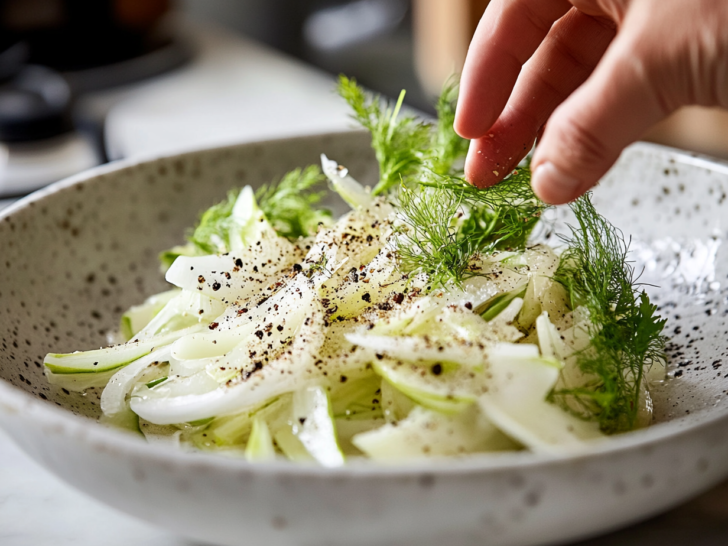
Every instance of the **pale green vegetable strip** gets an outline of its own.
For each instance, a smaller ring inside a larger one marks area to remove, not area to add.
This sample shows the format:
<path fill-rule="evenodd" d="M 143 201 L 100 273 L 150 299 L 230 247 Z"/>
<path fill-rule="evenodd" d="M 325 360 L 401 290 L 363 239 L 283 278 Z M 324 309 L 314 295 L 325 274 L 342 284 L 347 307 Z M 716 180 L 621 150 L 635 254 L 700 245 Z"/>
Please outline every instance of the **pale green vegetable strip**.
<path fill-rule="evenodd" d="M 128 408 L 120 412 L 112 415 L 103 414 L 98 421 L 103 425 L 132 432 L 141 435 L 143 435 L 140 425 L 138 416 Z"/>
<path fill-rule="evenodd" d="M 180 324 L 184 327 L 193 325 L 197 323 L 208 323 L 225 311 L 225 306 L 221 303 L 208 297 L 203 294 L 187 290 L 181 290 L 176 292 L 142 330 L 137 333 L 136 338 L 140 340 L 149 339 L 158 334 L 178 329 Z"/>
<path fill-rule="evenodd" d="M 602 437 L 598 423 L 584 421 L 547 402 L 546 397 L 558 380 L 562 364 L 557 361 L 540 356 L 536 346 L 503 344 L 491 351 L 490 370 L 491 379 L 488 391 L 479 397 L 479 405 L 490 420 L 505 433 L 532 450 L 550 453 L 563 453 L 582 447 L 584 441 Z"/>
<path fill-rule="evenodd" d="M 101 349 L 82 352 L 59 354 L 50 353 L 46 357 L 44 363 L 47 375 L 52 374 L 82 374 L 87 373 L 92 374 L 116 369 L 124 366 L 148 354 L 155 348 L 167 345 L 184 336 L 200 331 L 204 326 L 198 325 L 186 329 L 159 336 L 143 341 L 131 341 L 124 344 Z"/>
<path fill-rule="evenodd" d="M 170 356 L 170 352 L 169 345 L 150 353 L 116 372 L 107 385 L 102 394 L 100 402 L 102 412 L 109 417 L 116 414 L 129 410 L 126 398 L 131 391 L 136 381 L 146 370 L 151 365 L 155 363 L 162 363 L 168 361 Z"/>
<path fill-rule="evenodd" d="M 46 378 L 50 384 L 74 392 L 82 392 L 90 388 L 101 388 L 106 386 L 108 382 L 118 369 L 113 367 L 113 369 L 97 373 L 81 373 L 61 374 L 51 373 L 46 368 L 45 373 Z"/>
<path fill-rule="evenodd" d="M 387 258 L 387 254 L 392 255 L 385 249 L 377 255 L 378 245 L 377 247 L 364 249 L 357 253 L 357 258 L 365 263 L 371 258 L 366 254 L 375 255 L 365 268 L 357 268 L 354 260 L 345 264 L 340 270 L 349 272 L 343 279 L 334 277 L 323 284 L 322 297 L 330 302 L 329 309 L 336 310 L 332 315 L 332 319 L 338 320 L 359 316 L 366 308 L 382 303 L 395 293 L 404 291 L 410 283 L 407 278 L 397 271 L 396 264 L 391 258 Z"/>
<path fill-rule="evenodd" d="M 293 398 L 293 431 L 301 443 L 316 461 L 324 467 L 336 467 L 344 464 L 344 457 L 338 444 L 335 427 L 328 395 L 325 389 L 316 386 L 301 389 L 295 392 Z"/>
<path fill-rule="evenodd" d="M 378 429 L 356 435 L 352 440 L 353 444 L 371 458 L 380 461 L 397 461 L 427 457 L 440 457 L 464 455 L 469 453 L 518 449 L 517 445 L 502 434 L 474 405 L 461 413 L 453 416 L 446 415 L 420 407 L 414 408 L 407 418 L 394 424 L 387 424 Z"/>
<path fill-rule="evenodd" d="M 155 400 L 161 400 L 178 398 L 182 398 L 186 396 L 200 396 L 208 394 L 219 388 L 220 384 L 203 369 L 195 373 L 187 375 L 178 375 L 166 378 L 167 380 L 151 388 L 144 384 L 138 383 L 132 392 L 132 402 L 136 399 L 141 398 Z M 209 415 L 189 418 L 178 421 L 188 423 L 194 422 L 213 417 L 215 415 Z M 172 423 L 156 423 L 159 424 L 174 424 Z"/>
<path fill-rule="evenodd" d="M 172 348 L 172 357 L 182 360 L 193 360 L 223 356 L 243 343 L 250 342 L 254 333 L 264 327 L 269 321 L 270 310 L 276 308 L 285 321 L 282 331 L 278 332 L 282 338 L 293 335 L 305 318 L 313 314 L 312 305 L 321 306 L 314 299 L 315 294 L 310 281 L 300 273 L 288 284 L 271 297 L 243 314 L 226 321 L 221 319 L 221 325 L 213 331 L 203 332 L 180 339 Z"/>
<path fill-rule="evenodd" d="M 515 298 L 523 298 L 525 294 L 527 285 L 525 284 L 509 292 L 501 294 L 495 297 L 478 310 L 482 317 L 487 321 L 491 321 L 507 308 Z"/>
<path fill-rule="evenodd" d="M 382 418 L 364 419 L 344 419 L 335 419 L 338 442 L 341 448 L 342 453 L 346 456 L 360 456 L 364 455 L 361 450 L 354 446 L 352 439 L 357 435 L 377 429 L 385 425 L 386 421 Z"/>
<path fill-rule="evenodd" d="M 247 442 L 251 433 L 255 419 L 260 419 L 268 424 L 271 431 L 280 428 L 279 420 L 284 408 L 291 403 L 285 396 L 274 400 L 261 407 L 252 408 L 237 414 L 212 419 L 208 426 L 196 433 L 193 438 L 194 443 L 204 449 L 210 449 L 240 446 Z"/>
<path fill-rule="evenodd" d="M 381 400 L 381 379 L 376 374 L 372 373 L 367 376 L 358 380 L 353 380 L 333 386 L 329 394 L 334 418 L 339 419 L 370 419 L 382 416 L 380 400 Z"/>
<path fill-rule="evenodd" d="M 199 291 L 209 297 L 228 304 L 243 301 L 257 295 L 262 297 L 272 278 L 276 278 L 289 271 L 293 265 L 300 257 L 291 243 L 283 238 L 274 235 L 261 239 L 260 245 L 254 245 L 246 250 L 233 252 L 229 254 L 194 257 L 179 256 L 166 273 L 166 280 L 176 286 L 192 291 Z"/>
<path fill-rule="evenodd" d="M 522 308 L 523 303 L 523 299 L 519 297 L 514 297 L 508 305 L 492 318 L 488 321 L 491 325 L 504 327 L 513 323 Z"/>
<path fill-rule="evenodd" d="M 374 199 L 370 192 L 350 176 L 347 169 L 341 166 L 335 161 L 328 159 L 325 154 L 321 154 L 321 158 L 322 170 L 329 180 L 334 189 L 353 209 L 364 208 L 369 206 L 373 203 Z"/>
<path fill-rule="evenodd" d="M 447 414 L 459 413 L 474 402 L 484 387 L 481 380 L 482 375 L 471 369 L 443 362 L 430 365 L 419 365 L 414 363 L 398 361 L 386 358 L 374 360 L 373 364 L 375 371 L 385 379 L 394 387 L 423 406 Z"/>
<path fill-rule="evenodd" d="M 352 343 L 368 349 L 396 360 L 400 359 L 417 362 L 449 362 L 456 363 L 469 368 L 483 368 L 487 362 L 487 355 L 485 346 L 452 341 L 441 341 L 425 336 L 391 336 L 373 335 L 362 332 L 347 334 L 346 339 Z"/>
<path fill-rule="evenodd" d="M 286 457 L 290 460 L 298 462 L 316 462 L 313 457 L 302 443 L 293 430 L 293 425 L 287 424 L 278 430 L 274 436 L 275 442 Z"/>
<path fill-rule="evenodd" d="M 203 255 L 206 253 L 196 245 L 190 242 L 189 242 L 184 245 L 178 245 L 161 252 L 158 257 L 160 262 L 160 270 L 162 274 L 165 274 L 168 269 L 179 256 L 196 256 Z"/>
<path fill-rule="evenodd" d="M 245 451 L 246 460 L 253 462 L 267 461 L 275 459 L 275 450 L 270 431 L 265 421 L 259 415 L 253 420 L 252 429 Z"/>
<path fill-rule="evenodd" d="M 246 407 L 255 407 L 279 395 L 294 391 L 309 382 L 319 382 L 324 377 L 314 365 L 324 340 L 323 327 L 323 314 L 319 308 L 304 324 L 289 348 L 281 357 L 250 376 L 245 380 L 222 386 L 207 393 L 176 396 L 171 398 L 161 398 L 145 395 L 132 397 L 131 406 L 134 411 L 148 421 L 159 424 L 170 424 L 192 421 L 209 417 L 232 414 Z"/>
<path fill-rule="evenodd" d="M 240 192 L 232 210 L 231 217 L 231 221 L 233 225 L 230 230 L 229 235 L 229 241 L 228 251 L 233 252 L 244 249 L 258 240 L 263 232 L 269 233 L 273 231 L 269 224 L 264 218 L 263 214 L 256 202 L 254 192 L 250 186 L 245 186 Z"/>
<path fill-rule="evenodd" d="M 536 330 L 540 349 L 543 356 L 547 358 L 551 358 L 563 362 L 566 356 L 566 348 L 557 329 L 551 322 L 548 316 L 548 312 L 544 311 L 536 320 Z"/>
<path fill-rule="evenodd" d="M 244 413 L 227 417 L 223 417 L 220 421 L 216 420 L 209 427 L 205 429 L 205 436 L 209 438 L 216 446 L 230 446 L 242 444 L 250 433 L 252 428 L 252 412 L 244 412 Z"/>
<path fill-rule="evenodd" d="M 402 420 L 407 417 L 415 406 L 414 401 L 403 393 L 394 387 L 387 381 L 383 379 L 381 382 L 381 403 L 384 417 L 387 423 L 390 423 Z"/>
<path fill-rule="evenodd" d="M 140 305 L 133 306 L 126 311 L 122 316 L 120 325 L 121 333 L 126 340 L 130 339 L 141 330 L 154 318 L 170 300 L 178 294 L 178 290 L 173 289 L 152 296 L 146 299 L 144 303 Z"/>

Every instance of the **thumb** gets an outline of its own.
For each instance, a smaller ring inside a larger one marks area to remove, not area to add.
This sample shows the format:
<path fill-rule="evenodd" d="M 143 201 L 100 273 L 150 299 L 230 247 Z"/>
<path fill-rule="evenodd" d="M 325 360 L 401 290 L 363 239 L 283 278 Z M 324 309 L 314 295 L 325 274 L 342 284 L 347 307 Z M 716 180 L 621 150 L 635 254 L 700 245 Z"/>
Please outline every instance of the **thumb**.
<path fill-rule="evenodd" d="M 595 185 L 615 162 L 625 147 L 640 138 L 645 130 L 668 115 L 670 110 L 655 92 L 644 63 L 631 38 L 618 35 L 592 74 L 550 117 L 538 145 L 532 162 L 533 176 L 532 183 L 535 193 L 546 203 L 561 204 L 573 200 Z"/>

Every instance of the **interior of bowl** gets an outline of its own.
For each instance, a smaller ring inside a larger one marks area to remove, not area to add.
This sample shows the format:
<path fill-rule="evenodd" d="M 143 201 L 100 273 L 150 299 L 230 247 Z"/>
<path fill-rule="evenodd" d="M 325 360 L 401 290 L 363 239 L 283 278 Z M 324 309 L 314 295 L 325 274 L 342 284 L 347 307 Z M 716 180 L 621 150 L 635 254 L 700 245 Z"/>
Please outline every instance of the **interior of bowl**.
<path fill-rule="evenodd" d="M 180 242 L 201 211 L 223 198 L 229 189 L 247 184 L 255 187 L 275 180 L 293 168 L 318 163 L 321 152 L 347 166 L 354 177 L 371 185 L 378 173 L 366 134 L 352 133 L 307 137 L 199 151 L 106 170 L 52 187 L 0 215 L 0 378 L 36 397 L 86 417 L 98 417 L 98 392 L 74 393 L 47 384 L 41 365 L 46 352 L 68 352 L 107 345 L 107 332 L 116 328 L 123 310 L 167 286 L 159 269 L 157 253 Z M 722 246 L 721 216 L 728 211 L 728 167 L 650 144 L 631 147 L 602 183 L 594 198 L 599 210 L 633 239 L 635 266 L 645 286 L 668 319 L 669 379 L 653 386 L 656 422 L 725 413 L 728 372 L 725 343 L 728 311 L 728 262 Z M 566 208 L 555 211 L 558 225 L 569 216 Z M 342 205 L 332 200 L 333 209 Z"/>
<path fill-rule="evenodd" d="M 668 365 L 666 380 L 651 385 L 655 422 L 725 413 L 728 389 L 728 256 L 722 244 L 726 234 L 725 216 L 728 211 L 728 168 L 722 163 L 655 145 L 637 144 L 624 153 L 617 166 L 604 178 L 595 194 L 595 204 L 599 211 L 622 230 L 632 249 L 631 257 L 637 278 L 667 321 L 666 329 Z"/>
<path fill-rule="evenodd" d="M 255 188 L 278 179 L 293 168 L 319 163 L 322 152 L 349 166 L 365 184 L 374 182 L 378 171 L 365 133 L 354 132 L 327 136 L 317 136 L 212 149 L 134 164 L 52 188 L 3 213 L 0 225 L 0 378 L 39 398 L 87 417 L 98 418 L 100 390 L 91 389 L 82 395 L 49 385 L 44 377 L 42 363 L 46 353 L 83 350 L 107 345 L 107 332 L 118 328 L 120 316 L 128 307 L 168 287 L 159 268 L 158 252 L 184 242 L 185 234 L 205 209 L 223 199 L 230 189 L 250 185 Z M 332 196 L 326 205 L 342 213 L 346 205 Z"/>

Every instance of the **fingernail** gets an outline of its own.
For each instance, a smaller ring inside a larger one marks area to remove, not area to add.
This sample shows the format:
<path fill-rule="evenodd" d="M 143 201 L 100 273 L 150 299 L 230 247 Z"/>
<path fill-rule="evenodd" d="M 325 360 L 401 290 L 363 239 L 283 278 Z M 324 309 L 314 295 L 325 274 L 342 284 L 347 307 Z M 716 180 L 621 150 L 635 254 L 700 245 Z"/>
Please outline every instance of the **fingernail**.
<path fill-rule="evenodd" d="M 572 176 L 565 173 L 551 162 L 546 162 L 537 166 L 532 175 L 532 186 L 536 194 L 544 201 L 551 204 L 561 204 L 574 199 L 577 195 L 582 182 Z"/>

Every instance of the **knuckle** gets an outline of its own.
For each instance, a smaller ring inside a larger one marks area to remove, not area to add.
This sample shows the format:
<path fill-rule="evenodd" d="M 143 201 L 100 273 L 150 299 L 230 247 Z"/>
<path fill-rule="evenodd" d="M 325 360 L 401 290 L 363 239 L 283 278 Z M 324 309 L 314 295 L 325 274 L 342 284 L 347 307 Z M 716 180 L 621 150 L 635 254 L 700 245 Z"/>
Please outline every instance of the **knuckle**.
<path fill-rule="evenodd" d="M 605 24 L 614 24 L 616 27 L 617 22 L 622 20 L 627 9 L 628 0 L 571 0 L 571 3 L 579 10 L 589 15 L 601 18 L 605 21 Z"/>
<path fill-rule="evenodd" d="M 675 82 L 685 80 L 674 78 L 673 73 L 676 64 L 667 60 L 661 52 L 648 49 L 631 56 L 625 55 L 619 68 L 626 77 L 638 82 L 648 97 L 657 107 L 662 116 L 665 117 L 678 108 L 686 101 L 682 98 L 683 92 Z"/>
<path fill-rule="evenodd" d="M 553 123 L 549 122 L 550 128 L 555 129 L 556 136 L 561 153 L 573 166 L 583 172 L 592 173 L 602 172 L 604 166 L 613 163 L 615 154 L 601 137 L 592 130 L 572 118 L 558 122 L 554 128 Z"/>
<path fill-rule="evenodd" d="M 646 37 L 638 35 L 621 41 L 611 72 L 616 82 L 624 88 L 633 90 L 645 104 L 652 104 L 661 117 L 665 117 L 686 103 L 685 96 L 685 83 L 689 80 L 684 77 L 678 77 L 682 69 L 682 64 L 666 48 L 654 47 L 649 43 L 645 44 Z"/>
<path fill-rule="evenodd" d="M 656 6 L 656 0 L 641 6 L 628 21 L 622 31 L 624 36 L 622 54 L 625 69 L 644 84 L 645 88 L 659 105 L 663 114 L 667 115 L 683 105 L 696 104 L 707 106 L 723 105 L 722 96 L 728 83 L 726 65 L 728 58 L 728 35 L 725 31 L 725 17 L 728 13 L 728 3 L 703 0 L 677 6 L 675 0 L 671 10 L 664 10 L 655 15 L 656 11 L 648 9 L 650 5 Z M 678 16 L 684 16 L 683 24 L 675 24 Z M 670 39 L 666 39 L 666 28 L 670 28 Z"/>
<path fill-rule="evenodd" d="M 530 25 L 534 28 L 545 34 L 551 28 L 553 21 L 545 18 L 539 9 L 537 9 L 537 3 L 529 2 L 524 2 L 519 6 L 522 10 L 522 14 Z"/>

